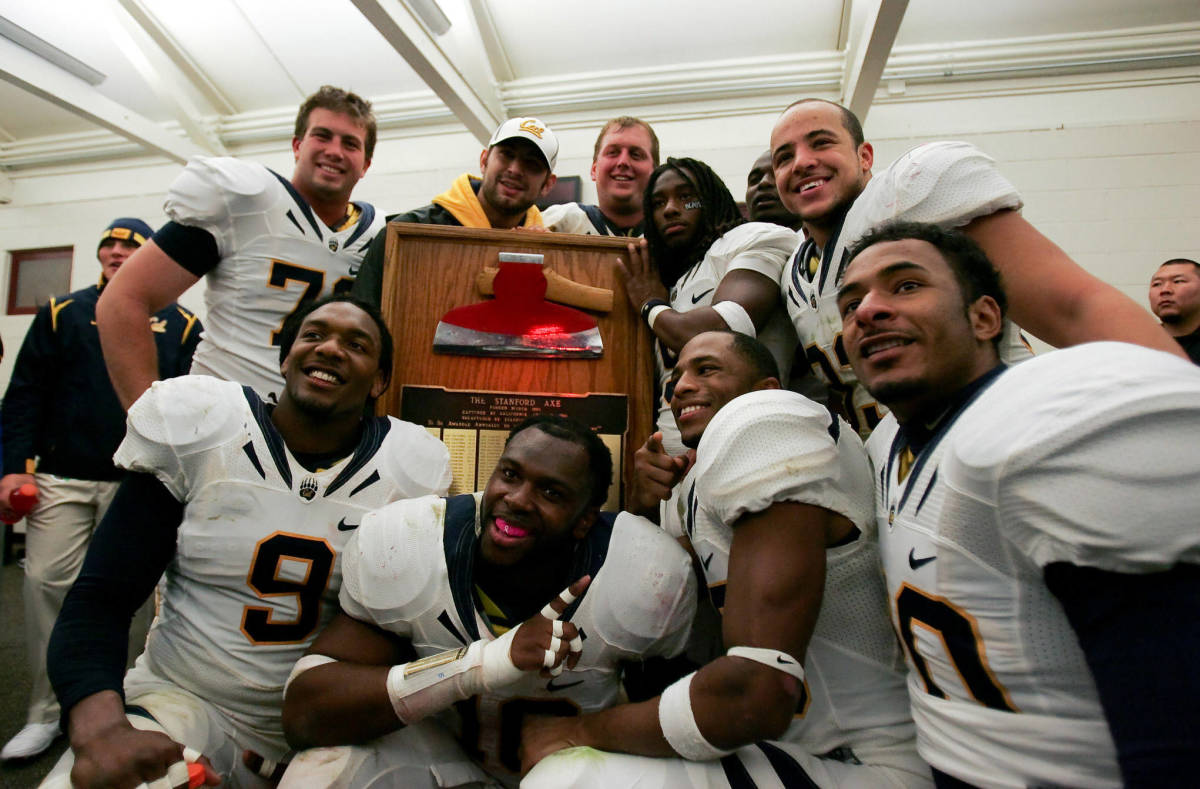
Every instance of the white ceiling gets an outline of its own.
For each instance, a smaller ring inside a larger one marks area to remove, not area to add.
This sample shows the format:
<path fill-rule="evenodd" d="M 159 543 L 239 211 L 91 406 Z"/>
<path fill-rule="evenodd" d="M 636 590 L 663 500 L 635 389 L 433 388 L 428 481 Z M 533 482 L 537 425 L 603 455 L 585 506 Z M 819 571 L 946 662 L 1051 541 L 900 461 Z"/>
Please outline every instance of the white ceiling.
<path fill-rule="evenodd" d="M 0 0 L 1 16 L 105 75 L 95 87 L 0 37 L 0 173 L 55 163 L 150 153 L 173 158 L 289 135 L 295 108 L 303 97 L 325 83 L 351 88 L 375 102 L 382 130 L 456 120 L 480 138 L 507 115 L 619 110 L 711 99 L 745 100 L 754 96 L 813 93 L 847 99 L 864 112 L 875 97 L 901 94 L 911 85 L 945 85 L 970 80 L 1106 75 L 1160 70 L 1200 82 L 1200 2 L 1191 0 L 1008 0 L 1002 4 L 965 0 L 762 0 L 740 5 L 711 0 L 436 0 L 453 24 L 441 37 L 423 28 L 412 11 L 422 0 Z"/>

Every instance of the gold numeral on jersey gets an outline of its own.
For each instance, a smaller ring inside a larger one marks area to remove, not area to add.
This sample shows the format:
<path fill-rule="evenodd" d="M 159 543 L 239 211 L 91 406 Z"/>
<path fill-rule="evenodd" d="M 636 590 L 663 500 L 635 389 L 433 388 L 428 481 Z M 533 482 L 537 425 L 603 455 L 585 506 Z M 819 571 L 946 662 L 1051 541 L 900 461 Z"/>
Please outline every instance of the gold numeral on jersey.
<path fill-rule="evenodd" d="M 914 625 L 927 628 L 938 636 L 953 667 L 961 679 L 963 686 L 975 701 L 988 708 L 1013 712 L 1017 712 L 1006 689 L 997 680 L 987 663 L 983 641 L 980 637 L 975 619 L 968 613 L 941 597 L 935 597 L 905 582 L 896 596 L 896 610 L 900 638 L 928 693 L 936 697 L 946 699 L 947 695 L 931 676 L 925 658 L 917 651 L 914 634 Z"/>
<path fill-rule="evenodd" d="M 831 359 L 828 353 L 819 345 L 812 344 L 805 347 L 804 354 L 809 366 L 818 377 L 826 382 L 831 393 L 830 404 L 851 426 L 855 431 L 862 435 L 874 429 L 883 418 L 875 403 L 868 403 L 856 408 L 854 402 L 854 386 L 847 386 L 838 371 L 850 368 L 848 356 L 845 350 L 843 336 L 839 332 L 833 345 L 833 349 L 836 359 Z"/>
<path fill-rule="evenodd" d="M 334 564 L 335 552 L 326 540 L 281 532 L 276 532 L 257 544 L 246 581 L 259 598 L 294 596 L 296 600 L 296 617 L 290 620 L 276 620 L 275 609 L 265 606 L 245 605 L 240 629 L 253 644 L 282 644 L 302 642 L 312 635 L 320 621 L 321 599 L 327 589 Z M 298 572 L 303 568 L 303 576 L 295 579 L 283 577 L 287 571 Z"/>

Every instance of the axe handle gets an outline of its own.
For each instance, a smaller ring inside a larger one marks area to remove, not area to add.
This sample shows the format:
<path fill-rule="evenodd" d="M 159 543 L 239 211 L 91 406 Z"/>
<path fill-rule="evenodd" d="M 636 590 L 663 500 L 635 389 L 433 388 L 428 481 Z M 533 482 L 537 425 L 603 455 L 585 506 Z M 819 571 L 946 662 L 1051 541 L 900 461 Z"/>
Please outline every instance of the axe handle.
<path fill-rule="evenodd" d="M 542 268 L 547 282 L 546 299 L 552 301 L 597 312 L 610 312 L 613 307 L 613 290 L 586 285 L 574 281 L 559 274 L 552 269 Z M 499 269 L 484 267 L 477 276 L 477 289 L 483 295 L 494 295 L 493 283 Z"/>

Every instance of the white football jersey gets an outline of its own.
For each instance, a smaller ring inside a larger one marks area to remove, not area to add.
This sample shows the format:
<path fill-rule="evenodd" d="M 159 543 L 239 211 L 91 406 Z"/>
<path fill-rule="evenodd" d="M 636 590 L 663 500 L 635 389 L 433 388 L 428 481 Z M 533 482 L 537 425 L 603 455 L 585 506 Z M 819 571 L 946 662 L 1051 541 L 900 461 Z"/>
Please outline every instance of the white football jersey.
<path fill-rule="evenodd" d="M 715 292 L 725 275 L 734 270 L 746 270 L 758 273 L 779 284 L 785 262 L 797 246 L 797 236 L 791 229 L 768 223 L 748 222 L 731 229 L 712 244 L 701 260 L 682 274 L 672 287 L 669 301 L 672 309 L 683 313 L 712 305 Z M 779 367 L 782 383 L 786 384 L 796 345 L 796 336 L 783 310 L 775 310 L 756 338 L 771 352 Z M 664 446 L 670 454 L 677 455 L 684 451 L 666 395 L 666 389 L 677 355 L 660 341 L 656 341 L 656 363 L 663 396 L 659 404 L 658 427 L 664 433 Z"/>
<path fill-rule="evenodd" d="M 964 406 L 946 415 L 903 478 L 900 459 L 906 439 L 890 415 L 867 442 L 879 481 L 876 508 L 893 620 L 910 662 L 909 684 L 920 752 L 935 768 L 981 787 L 1071 786 L 1114 787 L 1122 785 L 1113 743 L 1084 654 L 1059 602 L 1044 584 L 1044 567 L 1057 561 L 1125 573 L 1161 572 L 1180 562 L 1200 563 L 1200 485 L 1200 368 L 1165 353 L 1117 343 L 1095 343 L 1049 353 L 983 380 Z"/>
<path fill-rule="evenodd" d="M 259 164 L 226 157 L 194 157 L 169 188 L 164 208 L 170 219 L 180 224 L 202 228 L 214 236 L 221 262 L 206 275 L 205 330 L 193 360 L 192 371 L 251 386 L 264 399 L 272 400 L 282 387 L 277 337 L 285 318 L 298 308 L 299 302 L 350 289 L 368 245 L 385 224 L 370 204 L 356 203 L 358 219 L 335 231 L 324 224 L 287 179 Z"/>
<path fill-rule="evenodd" d="M 368 512 L 396 499 L 446 492 L 450 481 L 448 450 L 422 428 L 388 417 L 368 420 L 355 453 L 318 472 L 309 472 L 294 459 L 269 417 L 269 409 L 249 388 L 205 376 L 190 376 L 155 382 L 129 411 L 127 434 L 114 457 L 118 467 L 154 474 L 185 507 L 176 553 L 165 573 L 160 610 L 135 672 L 148 671 L 189 691 L 219 708 L 238 726 L 247 746 L 274 760 L 286 753 L 281 724 L 282 690 L 289 671 L 336 609 L 341 580 L 341 547 Z"/>
<path fill-rule="evenodd" d="M 674 656 L 683 650 L 696 606 L 696 587 L 690 559 L 680 546 L 648 520 L 623 512 L 614 516 L 604 512 L 576 549 L 570 577 L 593 576 L 587 591 L 561 617 L 576 624 L 583 638 L 583 653 L 577 666 L 548 681 L 532 671 L 501 693 L 475 697 L 457 705 L 463 746 L 495 776 L 513 784 L 520 766 L 518 752 L 521 717 L 526 714 L 570 715 L 601 710 L 617 703 L 621 677 L 620 664 L 656 655 Z M 410 639 L 420 658 L 494 637 L 475 603 L 473 566 L 479 530 L 479 494 L 465 494 L 448 499 L 426 498 L 396 503 L 368 516 L 347 547 L 341 606 L 348 615 Z"/>
<path fill-rule="evenodd" d="M 790 501 L 818 506 L 845 516 L 861 531 L 856 540 L 826 550 L 826 575 L 822 607 L 804 660 L 806 694 L 784 739 L 802 745 L 810 754 L 821 755 L 848 747 L 860 761 L 870 764 L 873 749 L 894 750 L 895 744 L 908 742 L 915 753 L 914 733 L 904 682 L 904 661 L 890 627 L 873 521 L 873 481 L 860 438 L 841 420 L 833 423 L 826 408 L 787 390 L 762 390 L 739 396 L 724 406 L 707 426 L 698 448 L 694 472 L 683 484 L 683 528 L 699 557 L 713 602 L 723 610 L 734 523 L 743 515 L 767 509 L 772 503 Z"/>
<path fill-rule="evenodd" d="M 843 344 L 841 316 L 837 308 L 837 287 L 851 246 L 869 231 L 886 221 L 899 220 L 929 223 L 953 229 L 1003 209 L 1019 209 L 1023 203 L 1016 189 L 997 171 L 994 161 L 969 143 L 936 141 L 913 148 L 870 180 L 822 251 L 810 240 L 805 240 L 786 264 L 782 280 L 783 296 L 787 311 L 813 373 L 830 387 L 830 402 L 865 439 L 887 411 L 858 382 Z M 1001 348 L 1004 361 L 1015 362 L 1032 356 L 1015 326 L 1008 322 Z M 809 261 L 818 256 L 820 261 L 810 281 Z"/>

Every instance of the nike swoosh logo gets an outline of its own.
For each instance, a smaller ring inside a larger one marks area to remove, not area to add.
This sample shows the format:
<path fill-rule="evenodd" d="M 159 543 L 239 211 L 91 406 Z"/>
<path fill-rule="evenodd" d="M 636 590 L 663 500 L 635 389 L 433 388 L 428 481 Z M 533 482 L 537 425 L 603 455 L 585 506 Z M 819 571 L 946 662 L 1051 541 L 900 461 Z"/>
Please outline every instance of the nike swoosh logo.
<path fill-rule="evenodd" d="M 796 662 L 793 660 L 785 660 L 782 656 L 777 656 L 776 660 L 779 664 L 788 665 L 796 665 Z"/>
<path fill-rule="evenodd" d="M 698 303 L 702 299 L 706 296 L 711 293 L 716 289 L 711 288 L 710 289 L 699 294 L 691 297 L 691 302 L 693 305 Z"/>
<path fill-rule="evenodd" d="M 551 692 L 562 690 L 582 684 L 583 684 L 584 680 L 577 681 L 558 685 L 555 685 L 555 680 L 551 679 L 547 684 L 546 689 Z"/>
<path fill-rule="evenodd" d="M 703 567 L 707 571 L 714 555 L 714 553 L 710 553 L 702 562 Z"/>
<path fill-rule="evenodd" d="M 353 530 L 358 528 L 360 524 L 357 523 L 353 524 L 347 524 L 343 517 L 339 522 L 337 526 L 339 531 L 348 531 Z"/>
<path fill-rule="evenodd" d="M 937 554 L 926 557 L 918 558 L 915 557 L 915 548 L 911 548 L 908 557 L 908 562 L 911 569 L 915 570 L 920 568 L 920 567 L 933 561 L 937 558 Z"/>

